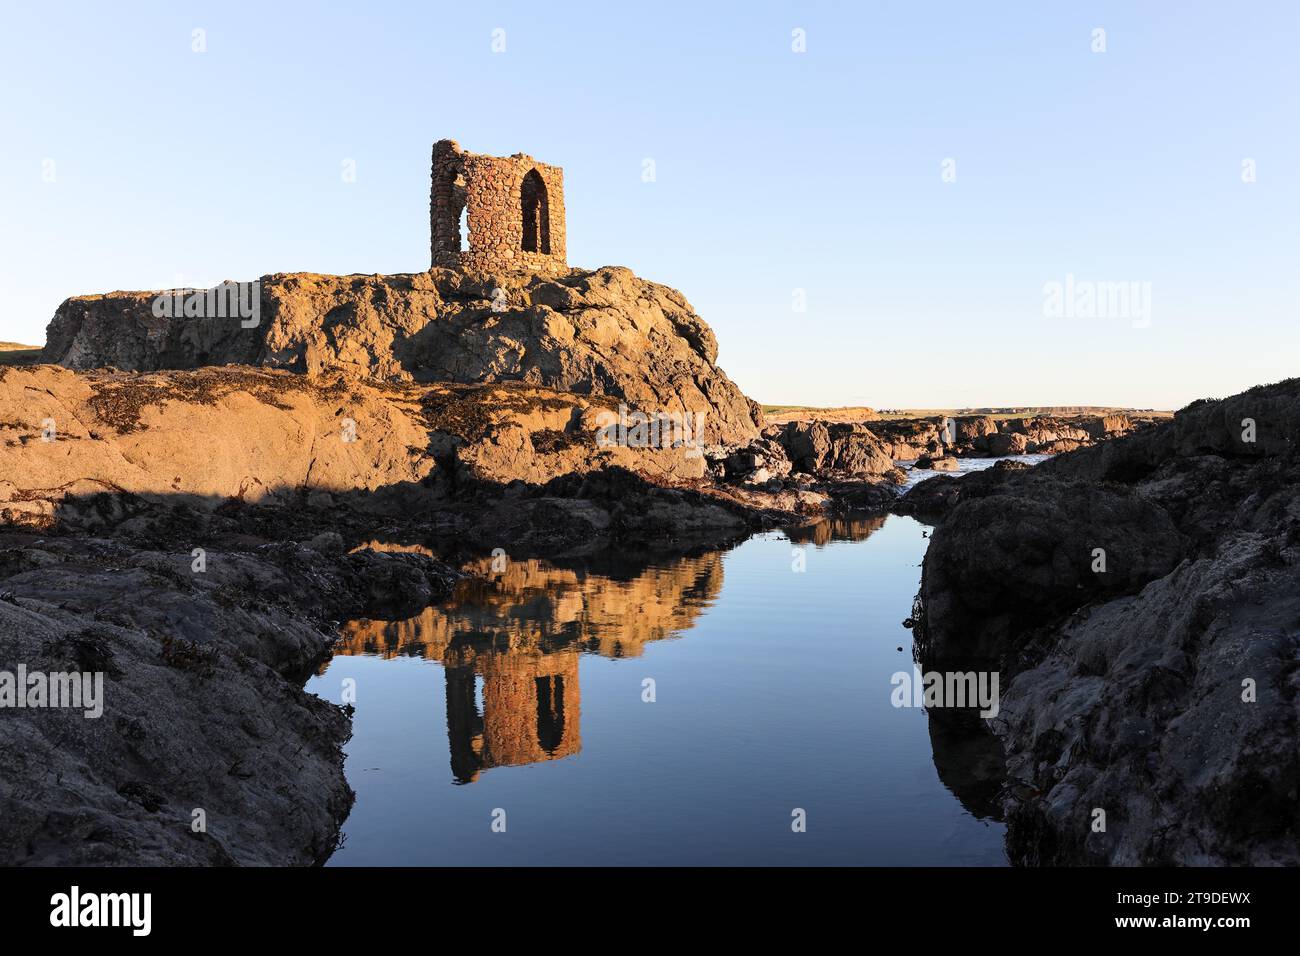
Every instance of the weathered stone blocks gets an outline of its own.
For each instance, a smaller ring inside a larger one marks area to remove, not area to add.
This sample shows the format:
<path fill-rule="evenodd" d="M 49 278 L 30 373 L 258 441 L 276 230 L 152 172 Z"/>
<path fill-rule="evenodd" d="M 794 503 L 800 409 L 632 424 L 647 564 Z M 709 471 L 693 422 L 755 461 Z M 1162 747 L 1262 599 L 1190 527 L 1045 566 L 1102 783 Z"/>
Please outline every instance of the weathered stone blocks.
<path fill-rule="evenodd" d="M 431 201 L 431 266 L 483 272 L 522 271 L 555 276 L 567 272 L 562 168 L 541 163 L 522 153 L 507 157 L 495 157 L 465 152 L 453 140 L 441 140 L 433 146 Z M 462 236 L 462 212 L 468 234 Z"/>

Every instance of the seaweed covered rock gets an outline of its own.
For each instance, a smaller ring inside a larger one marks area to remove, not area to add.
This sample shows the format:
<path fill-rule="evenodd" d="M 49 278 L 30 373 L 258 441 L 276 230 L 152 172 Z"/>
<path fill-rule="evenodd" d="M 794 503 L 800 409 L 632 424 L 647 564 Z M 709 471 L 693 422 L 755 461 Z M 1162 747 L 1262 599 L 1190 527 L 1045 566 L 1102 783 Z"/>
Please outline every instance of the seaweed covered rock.
<path fill-rule="evenodd" d="M 663 481 L 703 476 L 705 465 L 700 449 L 601 440 L 601 424 L 618 413 L 586 397 L 513 383 L 480 386 L 383 383 L 338 372 L 314 376 L 236 366 L 141 374 L 110 372 L 76 373 L 53 366 L 7 369 L 0 379 L 0 515 L 10 522 L 45 527 L 57 517 L 90 525 L 120 519 L 125 494 L 212 508 L 230 500 L 253 502 L 310 492 L 325 497 L 352 497 L 374 511 L 396 513 L 440 500 L 456 481 L 542 484 L 558 476 L 620 466 L 645 472 Z"/>

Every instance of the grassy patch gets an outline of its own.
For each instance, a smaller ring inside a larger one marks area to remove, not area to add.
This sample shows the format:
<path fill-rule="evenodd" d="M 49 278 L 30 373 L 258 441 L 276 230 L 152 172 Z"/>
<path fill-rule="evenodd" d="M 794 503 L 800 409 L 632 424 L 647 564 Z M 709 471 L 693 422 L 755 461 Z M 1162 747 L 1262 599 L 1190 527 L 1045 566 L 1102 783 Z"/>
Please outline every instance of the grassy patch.
<path fill-rule="evenodd" d="M 28 366 L 41 364 L 44 350 L 40 347 L 20 345 L 15 343 L 0 342 L 0 366 Z"/>

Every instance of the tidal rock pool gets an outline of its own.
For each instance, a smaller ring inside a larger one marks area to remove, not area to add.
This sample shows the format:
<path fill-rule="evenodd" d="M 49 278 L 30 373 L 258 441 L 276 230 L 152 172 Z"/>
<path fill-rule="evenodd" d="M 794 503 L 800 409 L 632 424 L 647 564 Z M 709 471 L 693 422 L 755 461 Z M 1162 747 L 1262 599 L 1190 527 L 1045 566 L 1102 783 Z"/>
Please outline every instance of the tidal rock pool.
<path fill-rule="evenodd" d="M 916 593 L 929 529 L 909 517 L 827 521 L 799 532 L 758 535 L 731 549 L 665 559 L 613 556 L 575 564 L 484 558 L 451 599 L 404 621 L 349 621 L 333 658 L 307 686 L 332 702 L 355 702 L 354 735 L 347 747 L 347 775 L 358 796 L 330 865 L 801 864 L 960 865 L 1006 863 L 997 805 L 1001 752 L 981 722 L 896 704 L 891 677 L 913 669 L 911 634 L 903 625 Z"/>

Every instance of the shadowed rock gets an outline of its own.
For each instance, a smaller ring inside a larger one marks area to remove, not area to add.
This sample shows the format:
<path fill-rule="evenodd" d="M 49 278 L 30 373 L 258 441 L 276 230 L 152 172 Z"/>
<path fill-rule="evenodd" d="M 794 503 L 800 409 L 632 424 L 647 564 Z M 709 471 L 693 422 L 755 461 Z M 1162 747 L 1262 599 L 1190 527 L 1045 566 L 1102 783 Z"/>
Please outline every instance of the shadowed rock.
<path fill-rule="evenodd" d="M 403 607 L 410 610 L 446 594 L 458 575 L 428 556 L 364 551 L 345 555 L 289 543 L 242 550 L 207 549 L 197 570 L 192 551 L 148 550 L 101 538 L 55 535 L 40 538 L 12 532 L 0 535 L 0 657 L 7 671 L 23 665 L 28 672 L 99 672 L 103 680 L 102 715 L 88 718 L 80 708 L 5 709 L 0 746 L 0 864 L 52 865 L 299 865 L 323 862 L 331 853 L 353 798 L 343 774 L 341 747 L 351 732 L 346 711 L 300 689 L 335 637 L 330 619 Z"/>
<path fill-rule="evenodd" d="M 1294 379 L 1225 399 L 1193 403 L 1167 424 L 1049 461 L 1025 472 L 991 471 L 961 478 L 956 503 L 941 517 L 924 565 L 917 638 L 922 658 L 941 664 L 973 661 L 1002 669 L 1004 691 L 998 724 L 1012 784 L 1007 791 L 1008 849 L 1013 862 L 1040 864 L 1295 864 L 1300 861 L 1300 421 L 1300 381 Z M 1106 830 L 1093 831 L 1096 809 L 1106 812 Z M 1096 548 L 1105 550 L 1105 571 L 1096 570 Z"/>

